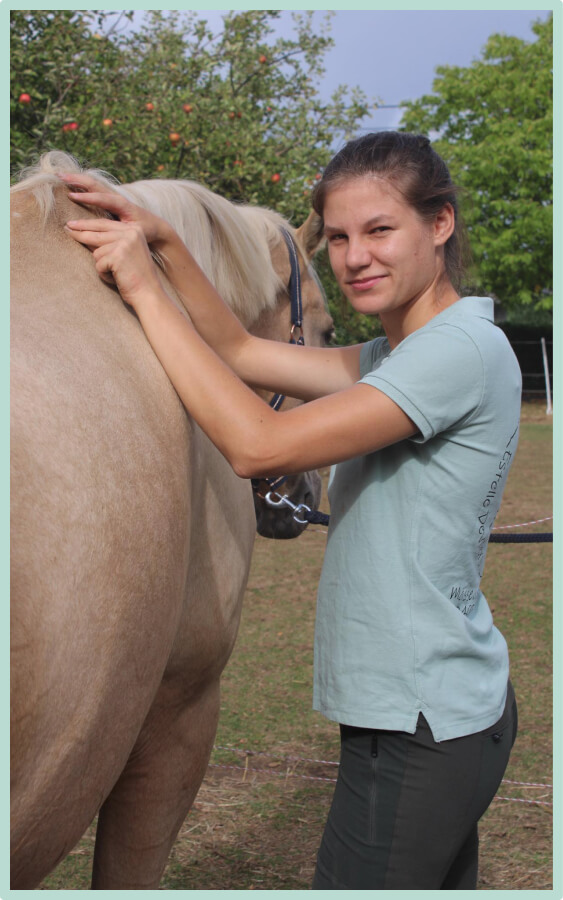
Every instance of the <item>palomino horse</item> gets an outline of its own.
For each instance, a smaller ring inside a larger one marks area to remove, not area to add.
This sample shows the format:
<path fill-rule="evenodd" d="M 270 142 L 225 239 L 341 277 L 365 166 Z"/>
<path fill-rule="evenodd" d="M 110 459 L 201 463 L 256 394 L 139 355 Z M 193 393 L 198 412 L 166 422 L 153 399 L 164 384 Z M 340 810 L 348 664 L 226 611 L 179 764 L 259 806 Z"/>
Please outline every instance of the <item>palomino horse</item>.
<path fill-rule="evenodd" d="M 31 889 L 66 856 L 99 811 L 92 886 L 95 890 L 146 889 L 157 887 L 170 849 L 206 771 L 218 719 L 220 676 L 234 644 L 256 527 L 251 490 L 188 417 L 136 320 L 114 289 L 98 279 L 89 252 L 63 233 L 63 224 L 78 212 L 53 172 L 79 170 L 68 156 L 55 153 L 44 156 L 38 170 L 18 184 L 12 196 L 12 796 L 12 888 Z M 171 220 L 222 295 L 251 330 L 281 340 L 289 339 L 288 254 L 279 228 L 288 224 L 270 211 L 240 208 L 189 182 L 148 181 L 116 189 Z M 300 247 L 305 341 L 319 346 L 331 324 L 308 261 L 320 239 L 312 219 L 294 234 Z M 305 476 L 295 486 L 295 501 L 317 500 L 317 477 Z"/>

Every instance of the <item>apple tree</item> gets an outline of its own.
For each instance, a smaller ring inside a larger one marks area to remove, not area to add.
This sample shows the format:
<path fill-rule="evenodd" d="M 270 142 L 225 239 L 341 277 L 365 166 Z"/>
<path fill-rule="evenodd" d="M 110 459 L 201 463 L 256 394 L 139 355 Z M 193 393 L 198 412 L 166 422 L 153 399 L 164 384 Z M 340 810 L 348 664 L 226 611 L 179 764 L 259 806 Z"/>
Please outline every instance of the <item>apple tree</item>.
<path fill-rule="evenodd" d="M 327 20 L 319 27 L 310 13 L 295 14 L 293 37 L 275 37 L 273 26 L 280 11 L 232 11 L 224 14 L 222 27 L 215 33 L 200 14 L 152 11 L 131 26 L 132 13 L 52 10 L 11 13 L 11 55 L 12 166 L 19 169 L 48 148 L 66 149 L 88 164 L 107 169 L 122 181 L 158 177 L 191 178 L 230 198 L 270 205 L 283 214 L 301 219 L 309 208 L 309 193 L 316 176 L 330 158 L 334 144 L 353 133 L 366 111 L 366 99 L 358 90 L 341 87 L 328 102 L 320 99 L 318 90 L 323 58 L 332 43 Z"/>
<path fill-rule="evenodd" d="M 318 93 L 325 55 L 333 43 L 330 33 L 330 13 L 319 23 L 312 13 L 294 13 L 292 37 L 279 37 L 273 33 L 280 11 L 230 11 L 223 16 L 221 28 L 211 29 L 203 14 L 153 11 L 142 14 L 129 12 L 43 10 L 11 12 L 11 163 L 14 176 L 46 150 L 57 148 L 71 153 L 85 164 L 106 170 L 123 182 L 154 177 L 194 179 L 230 199 L 270 206 L 299 225 L 310 211 L 310 190 L 337 146 L 355 133 L 367 109 L 365 97 L 358 89 L 341 86 L 327 102 Z M 360 339 L 377 331 L 377 324 L 346 310 L 324 257 L 318 261 L 340 340 Z"/>

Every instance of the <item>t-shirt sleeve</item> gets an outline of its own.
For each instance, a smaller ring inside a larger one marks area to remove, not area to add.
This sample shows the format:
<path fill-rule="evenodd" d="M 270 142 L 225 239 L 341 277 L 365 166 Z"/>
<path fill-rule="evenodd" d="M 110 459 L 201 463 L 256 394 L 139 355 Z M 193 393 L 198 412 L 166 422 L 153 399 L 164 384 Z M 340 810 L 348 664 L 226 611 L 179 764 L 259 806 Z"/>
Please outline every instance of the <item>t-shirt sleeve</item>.
<path fill-rule="evenodd" d="M 372 385 L 383 392 L 399 406 L 416 425 L 421 434 L 413 439 L 424 442 L 469 417 L 480 407 L 484 388 L 484 366 L 478 347 L 464 330 L 454 325 L 446 324 L 422 329 L 408 336 L 386 357 L 380 358 L 380 348 L 367 343 L 361 355 L 360 368 L 363 376 L 359 382 Z M 373 367 L 370 371 L 365 371 L 371 360 Z"/>
<path fill-rule="evenodd" d="M 360 356 L 360 376 L 362 377 L 373 369 L 380 359 L 389 352 L 389 346 L 385 337 L 378 337 L 361 345 Z"/>

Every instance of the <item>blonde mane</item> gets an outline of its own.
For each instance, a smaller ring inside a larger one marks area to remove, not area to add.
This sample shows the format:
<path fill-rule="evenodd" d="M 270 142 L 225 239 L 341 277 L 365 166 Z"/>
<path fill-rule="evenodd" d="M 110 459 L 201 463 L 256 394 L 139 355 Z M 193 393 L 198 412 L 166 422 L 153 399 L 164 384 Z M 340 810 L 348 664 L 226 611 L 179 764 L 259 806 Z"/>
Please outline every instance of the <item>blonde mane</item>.
<path fill-rule="evenodd" d="M 111 189 L 168 221 L 178 233 L 198 263 L 225 301 L 246 324 L 255 321 L 263 309 L 274 307 L 281 282 L 272 265 L 271 250 L 282 241 L 281 228 L 293 230 L 279 214 L 265 208 L 234 204 L 192 181 L 155 179 L 121 185 L 100 169 L 83 169 L 73 157 L 61 151 L 51 151 L 41 156 L 37 165 L 24 170 L 11 192 L 32 191 L 45 223 L 54 208 L 54 187 L 61 184 L 56 173 L 82 173 L 94 176 Z"/>

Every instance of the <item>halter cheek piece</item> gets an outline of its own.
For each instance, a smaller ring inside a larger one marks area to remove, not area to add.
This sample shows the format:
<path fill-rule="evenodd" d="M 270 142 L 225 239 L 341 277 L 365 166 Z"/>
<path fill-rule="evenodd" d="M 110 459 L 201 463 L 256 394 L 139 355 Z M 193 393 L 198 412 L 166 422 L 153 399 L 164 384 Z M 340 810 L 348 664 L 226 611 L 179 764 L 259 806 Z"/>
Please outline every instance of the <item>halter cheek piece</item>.
<path fill-rule="evenodd" d="M 291 327 L 289 340 L 290 344 L 304 345 L 302 297 L 301 284 L 301 276 L 298 261 L 297 249 L 293 238 L 287 230 L 281 229 L 282 234 L 288 249 L 291 270 L 288 285 L 288 290 L 291 306 Z M 287 476 L 280 476 L 275 478 L 269 478 L 251 479 L 252 488 L 260 497 L 259 490 L 260 484 L 264 483 L 268 485 L 270 493 L 275 491 L 287 478 Z M 275 394 L 268 403 L 273 410 L 279 410 L 285 399 L 285 394 Z"/>
<path fill-rule="evenodd" d="M 289 343 L 295 344 L 304 345 L 304 339 L 302 329 L 302 306 L 301 277 L 299 267 L 296 247 L 293 239 L 289 232 L 282 228 L 282 233 L 288 248 L 291 271 L 288 285 L 288 289 L 291 305 L 291 327 Z M 285 398 L 283 394 L 275 394 L 270 401 L 269 406 L 275 410 L 279 409 Z M 300 335 L 296 338 L 296 332 Z"/>

